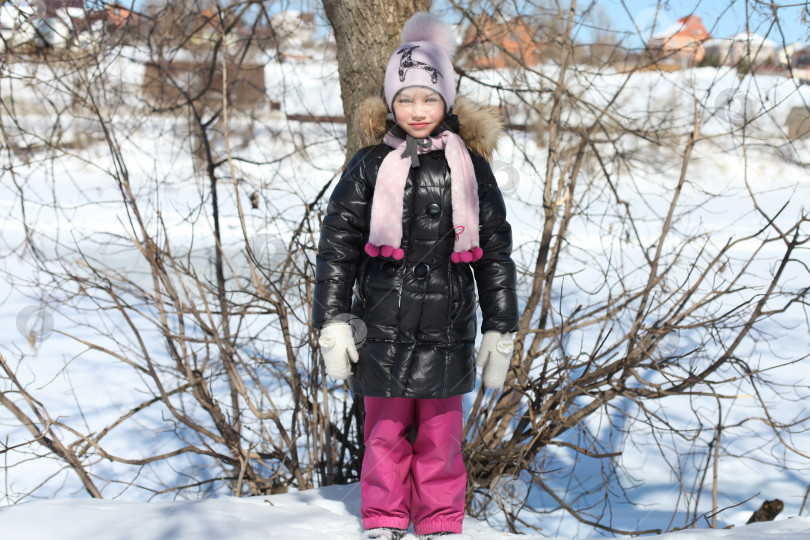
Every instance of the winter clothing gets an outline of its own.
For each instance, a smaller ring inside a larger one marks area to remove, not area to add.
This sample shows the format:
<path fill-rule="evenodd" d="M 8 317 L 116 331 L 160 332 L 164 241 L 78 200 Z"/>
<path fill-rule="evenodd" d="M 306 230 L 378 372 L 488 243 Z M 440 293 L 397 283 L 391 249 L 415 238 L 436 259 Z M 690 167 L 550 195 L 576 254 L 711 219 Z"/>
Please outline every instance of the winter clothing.
<path fill-rule="evenodd" d="M 429 13 L 421 12 L 412 16 L 404 26 L 401 35 L 402 44 L 392 56 L 387 65 L 384 81 L 384 94 L 389 110 L 393 110 L 393 101 L 399 91 L 408 86 L 424 86 L 437 92 L 445 101 L 446 111 L 450 111 L 455 101 L 456 94 L 452 59 L 455 53 L 455 41 L 450 27 Z"/>
<path fill-rule="evenodd" d="M 325 367 L 328 375 L 335 380 L 347 379 L 351 372 L 349 360 L 356 363 L 359 358 L 350 324 L 346 322 L 336 321 L 329 324 L 323 328 L 319 341 L 325 362 Z"/>
<path fill-rule="evenodd" d="M 501 385 L 508 368 L 512 337 L 518 322 L 515 265 L 511 259 L 512 239 L 501 194 L 489 163 L 503 124 L 492 111 L 456 98 L 451 58 L 454 52 L 453 36 L 448 27 L 429 14 L 418 14 L 405 23 L 401 46 L 387 66 L 383 99 L 368 99 L 357 112 L 367 144 L 351 158 L 332 194 L 322 224 L 316 264 L 312 325 L 322 328 L 322 344 L 327 374 L 338 379 L 351 372 L 348 381 L 353 393 L 364 396 L 365 412 L 364 431 L 365 451 L 361 473 L 361 512 L 366 539 L 399 539 L 412 522 L 416 533 L 428 538 L 445 533 L 461 533 L 464 514 L 466 473 L 461 453 L 463 433 L 462 395 L 472 390 L 475 384 L 476 284 L 483 318 L 484 338 L 478 360 L 487 386 Z M 441 94 L 446 106 L 444 118 L 432 93 L 418 109 L 418 90 L 403 95 L 394 110 L 394 100 L 401 89 L 420 85 Z M 346 321 L 350 312 L 366 326 L 355 336 Z"/>
<path fill-rule="evenodd" d="M 384 143 L 396 150 L 387 155 L 380 168 L 372 206 L 369 243 L 365 245 L 367 254 L 374 257 L 381 253 L 401 261 L 405 251 L 401 248 L 403 191 L 410 169 L 421 166 L 417 155 L 443 149 L 450 168 L 451 179 L 453 231 L 456 235 L 452 262 L 471 262 L 480 258 L 482 251 L 478 242 L 479 206 L 472 162 L 462 138 L 450 129 L 442 129 L 434 136 L 415 139 L 401 129 L 395 129 L 385 134 Z M 392 56 L 387 66 L 384 84 L 384 94 L 389 111 L 394 111 L 394 100 L 400 91 L 409 87 L 425 87 L 440 95 L 445 103 L 444 114 L 452 111 L 455 100 L 452 59 L 455 53 L 455 41 L 450 27 L 432 14 L 421 12 L 411 17 L 405 25 L 401 35 L 402 45 Z"/>
<path fill-rule="evenodd" d="M 453 232 L 451 175 L 444 151 L 432 151 L 418 155 L 420 167 L 410 169 L 403 193 L 402 240 L 403 260 L 371 258 L 362 250 L 368 240 L 371 205 L 381 164 L 393 149 L 380 142 L 388 129 L 385 104 L 378 98 L 367 100 L 358 112 L 366 139 L 377 143 L 362 149 L 353 156 L 333 192 L 323 220 L 316 267 L 312 324 L 318 327 L 350 312 L 365 322 L 365 339 L 358 348 L 360 359 L 352 368 L 349 386 L 355 393 L 366 396 L 440 399 L 470 392 L 475 385 L 474 344 L 476 333 L 476 284 L 483 318 L 481 332 L 513 333 L 517 328 L 516 270 L 510 256 L 512 247 L 511 228 L 506 219 L 503 199 L 487 159 L 493 153 L 502 124 L 490 110 L 456 99 L 456 114 L 442 125 L 458 132 L 469 150 L 478 190 L 481 258 L 467 265 L 450 262 L 456 238 Z"/>
<path fill-rule="evenodd" d="M 373 257 L 381 253 L 399 260 L 403 258 L 405 252 L 400 248 L 402 232 L 403 193 L 410 170 L 421 166 L 417 155 L 437 150 L 444 150 L 450 171 L 453 229 L 455 233 L 454 252 L 450 257 L 453 262 L 471 262 L 479 259 L 483 254 L 479 244 L 479 206 L 477 185 L 470 156 L 460 136 L 447 128 L 434 137 L 430 137 L 419 141 L 411 153 L 405 148 L 414 138 L 401 139 L 397 134 L 397 128 L 384 135 L 384 143 L 394 149 L 382 160 L 372 201 L 369 242 L 365 247 L 366 253 Z"/>
<path fill-rule="evenodd" d="M 489 388 L 502 388 L 510 362 L 514 336 L 514 334 L 504 334 L 494 331 L 484 333 L 481 344 L 479 354 L 476 360 L 476 364 L 483 367 L 482 374 L 482 381 L 485 386 Z"/>
<path fill-rule="evenodd" d="M 461 395 L 444 399 L 364 398 L 366 416 L 364 426 L 365 453 L 361 473 L 361 516 L 365 528 L 382 527 L 406 528 L 413 521 L 415 532 L 420 535 L 444 531 L 460 533 L 462 528 L 466 482 L 466 472 L 461 453 L 461 441 L 463 437 L 463 416 Z M 412 446 L 407 437 L 415 425 L 416 437 Z"/>

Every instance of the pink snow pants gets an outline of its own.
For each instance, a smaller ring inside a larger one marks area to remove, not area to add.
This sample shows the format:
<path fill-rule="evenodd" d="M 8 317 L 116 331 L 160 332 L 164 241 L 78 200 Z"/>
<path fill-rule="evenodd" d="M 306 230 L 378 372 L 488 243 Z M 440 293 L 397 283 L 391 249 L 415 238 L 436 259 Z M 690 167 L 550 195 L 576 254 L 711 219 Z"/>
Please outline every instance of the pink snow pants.
<path fill-rule="evenodd" d="M 466 472 L 461 453 L 463 421 L 462 396 L 455 396 L 446 399 L 364 398 L 366 415 L 364 426 L 365 453 L 361 474 L 361 514 L 364 528 L 387 527 L 407 529 L 412 521 L 417 536 L 443 531 L 461 533 L 463 520 L 466 486 Z M 417 427 L 416 438 L 412 446 L 408 438 L 412 425 Z"/>

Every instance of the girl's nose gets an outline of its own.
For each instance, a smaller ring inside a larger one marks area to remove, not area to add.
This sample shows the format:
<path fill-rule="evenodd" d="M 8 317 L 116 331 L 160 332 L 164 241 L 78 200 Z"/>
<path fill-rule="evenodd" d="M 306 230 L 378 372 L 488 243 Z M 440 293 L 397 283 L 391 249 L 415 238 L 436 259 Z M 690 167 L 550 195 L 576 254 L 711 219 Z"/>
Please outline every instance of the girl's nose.
<path fill-rule="evenodd" d="M 426 115 L 429 108 L 428 104 L 424 103 L 420 103 L 414 102 L 412 105 L 412 115 L 422 116 Z"/>
<path fill-rule="evenodd" d="M 430 108 L 430 104 L 426 102 L 417 101 L 413 101 L 411 105 L 412 109 L 421 113 L 423 113 Z"/>

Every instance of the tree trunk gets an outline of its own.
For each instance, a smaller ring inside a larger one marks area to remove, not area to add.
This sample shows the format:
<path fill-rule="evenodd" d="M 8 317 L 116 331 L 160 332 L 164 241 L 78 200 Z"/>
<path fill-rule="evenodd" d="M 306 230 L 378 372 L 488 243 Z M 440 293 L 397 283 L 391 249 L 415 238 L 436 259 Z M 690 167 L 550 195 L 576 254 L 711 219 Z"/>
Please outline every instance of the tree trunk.
<path fill-rule="evenodd" d="M 355 114 L 359 103 L 367 97 L 381 94 L 385 70 L 388 61 L 399 44 L 402 26 L 415 12 L 430 10 L 430 0 L 399 0 L 395 2 L 384 0 L 322 0 L 336 38 L 339 75 L 343 105 L 347 123 L 347 158 L 361 147 Z"/>

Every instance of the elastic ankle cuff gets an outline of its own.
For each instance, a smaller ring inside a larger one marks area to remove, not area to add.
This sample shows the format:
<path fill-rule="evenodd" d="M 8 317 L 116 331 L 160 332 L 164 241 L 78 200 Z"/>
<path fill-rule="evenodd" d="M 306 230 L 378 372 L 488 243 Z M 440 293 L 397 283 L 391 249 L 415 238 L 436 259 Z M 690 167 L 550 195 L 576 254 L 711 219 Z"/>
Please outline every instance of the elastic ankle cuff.
<path fill-rule="evenodd" d="M 409 518 L 400 518 L 389 516 L 375 516 L 373 517 L 363 518 L 363 526 L 365 530 L 381 527 L 388 527 L 406 530 L 410 524 Z"/>
<path fill-rule="evenodd" d="M 417 535 L 425 535 L 440 532 L 449 532 L 459 534 L 462 532 L 462 521 L 444 520 L 426 520 L 414 525 L 414 530 Z"/>

